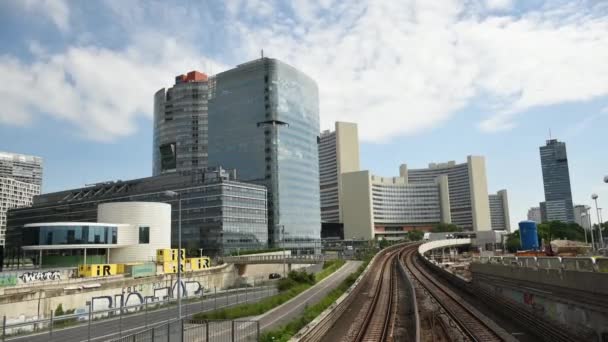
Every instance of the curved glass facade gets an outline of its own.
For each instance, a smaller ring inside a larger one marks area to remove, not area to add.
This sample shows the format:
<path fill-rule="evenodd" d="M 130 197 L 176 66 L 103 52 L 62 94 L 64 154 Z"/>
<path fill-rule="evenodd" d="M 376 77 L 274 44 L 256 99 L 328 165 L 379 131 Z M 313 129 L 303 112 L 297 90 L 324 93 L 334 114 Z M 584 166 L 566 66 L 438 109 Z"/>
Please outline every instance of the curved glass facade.
<path fill-rule="evenodd" d="M 49 226 L 41 225 L 37 226 L 24 227 L 22 232 L 23 246 L 61 245 L 104 244 L 117 244 L 117 226 L 89 226 L 85 225 L 77 226 L 68 225 L 64 226 Z"/>
<path fill-rule="evenodd" d="M 276 243 L 282 239 L 300 246 L 303 241 L 320 239 L 321 220 L 320 215 L 318 147 L 319 131 L 318 89 L 315 82 L 295 68 L 273 59 L 263 58 L 240 65 L 236 68 L 219 74 L 210 80 L 209 115 L 209 165 L 237 169 L 240 179 L 258 182 L 268 187 L 269 237 L 271 242 Z M 285 236 L 280 235 L 284 228 Z"/>
<path fill-rule="evenodd" d="M 196 170 L 206 167 L 207 163 L 207 101 L 208 93 L 206 76 L 198 80 L 186 80 L 181 76 L 177 76 L 175 85 L 167 90 L 161 89 L 154 95 L 154 122 L 153 145 L 153 175 L 158 175 L 166 172 Z"/>

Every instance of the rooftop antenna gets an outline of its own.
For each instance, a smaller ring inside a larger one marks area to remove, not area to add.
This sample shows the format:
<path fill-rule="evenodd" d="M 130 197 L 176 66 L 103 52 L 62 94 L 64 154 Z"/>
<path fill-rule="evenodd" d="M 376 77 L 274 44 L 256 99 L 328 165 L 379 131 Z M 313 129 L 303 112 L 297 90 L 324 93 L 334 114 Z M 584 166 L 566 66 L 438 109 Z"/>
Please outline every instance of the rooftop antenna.
<path fill-rule="evenodd" d="M 553 139 L 552 138 L 551 130 L 549 127 L 549 140 Z"/>
<path fill-rule="evenodd" d="M 261 59 L 265 58 L 264 57 L 264 53 L 262 48 L 261 50 Z"/>

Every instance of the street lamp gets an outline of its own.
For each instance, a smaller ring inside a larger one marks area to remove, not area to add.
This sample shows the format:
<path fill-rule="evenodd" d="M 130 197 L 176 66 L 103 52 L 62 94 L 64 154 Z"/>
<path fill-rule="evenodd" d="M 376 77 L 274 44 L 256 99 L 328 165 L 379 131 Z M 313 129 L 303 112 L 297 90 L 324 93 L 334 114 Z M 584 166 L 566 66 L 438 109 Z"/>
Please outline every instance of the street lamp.
<path fill-rule="evenodd" d="M 598 227 L 599 231 L 600 238 L 602 242 L 602 248 L 604 248 L 605 247 L 603 237 L 602 231 L 603 227 L 604 220 L 603 222 L 602 208 L 598 208 L 600 220 Z"/>
<path fill-rule="evenodd" d="M 177 290 L 178 312 L 178 318 L 181 319 L 182 317 L 181 294 L 181 278 L 182 256 L 182 246 L 181 239 L 182 241 L 181 233 L 182 199 L 180 194 L 174 191 L 165 191 L 163 194 L 168 197 L 173 197 L 178 199 L 178 251 L 177 280 Z"/>
<path fill-rule="evenodd" d="M 582 212 L 580 215 L 581 219 L 581 222 L 583 226 L 585 238 L 585 243 L 588 244 L 588 241 L 586 231 L 587 229 L 585 228 L 586 224 L 586 220 L 587 214 L 586 212 Z"/>
<path fill-rule="evenodd" d="M 598 195 L 594 193 L 594 194 L 591 195 L 591 197 L 594 201 L 595 202 L 597 218 L 598 222 L 598 227 L 600 231 L 600 240 L 599 242 L 601 247 L 603 247 L 603 243 L 601 237 L 601 222 L 600 213 L 598 207 L 597 201 Z M 593 235 L 593 232 L 592 233 Z"/>
<path fill-rule="evenodd" d="M 286 261 L 285 242 L 285 229 L 284 225 L 281 225 L 281 235 L 282 237 L 281 242 L 283 249 L 283 276 L 285 279 L 286 275 Z"/>

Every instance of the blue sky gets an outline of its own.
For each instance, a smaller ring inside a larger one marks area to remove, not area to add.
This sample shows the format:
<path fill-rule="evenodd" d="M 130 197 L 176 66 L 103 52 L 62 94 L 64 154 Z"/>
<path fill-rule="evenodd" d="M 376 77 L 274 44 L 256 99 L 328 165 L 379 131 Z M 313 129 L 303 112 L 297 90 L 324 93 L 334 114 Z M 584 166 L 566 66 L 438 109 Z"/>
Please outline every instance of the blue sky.
<path fill-rule="evenodd" d="M 143 177 L 151 175 L 152 95 L 159 88 L 170 86 L 175 75 L 194 69 L 213 74 L 264 54 L 290 63 L 318 80 L 322 128 L 330 128 L 335 120 L 358 122 L 361 140 L 362 167 L 384 176 L 397 175 L 400 162 L 415 168 L 449 160 L 464 161 L 469 154 L 485 155 L 490 193 L 505 188 L 509 191 L 512 225 L 526 216 L 527 209 L 544 199 L 538 148 L 550 135 L 567 142 L 574 202 L 588 205 L 591 192 L 600 194 L 600 206 L 608 206 L 608 185 L 601 182 L 608 171 L 608 3 L 601 1 L 526 0 L 364 1 L 311 0 L 307 1 L 125 1 L 7 0 L 0 3 L 0 150 L 38 155 L 45 159 L 44 192 L 56 191 L 107 180 Z"/>

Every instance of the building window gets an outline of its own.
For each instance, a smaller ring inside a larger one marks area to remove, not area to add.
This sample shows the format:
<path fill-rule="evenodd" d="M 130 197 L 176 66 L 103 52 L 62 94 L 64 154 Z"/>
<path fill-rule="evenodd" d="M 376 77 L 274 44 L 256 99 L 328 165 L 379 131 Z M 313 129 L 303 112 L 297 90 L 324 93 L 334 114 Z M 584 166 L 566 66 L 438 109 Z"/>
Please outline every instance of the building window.
<path fill-rule="evenodd" d="M 149 227 L 147 226 L 140 226 L 139 229 L 139 244 L 148 244 L 149 242 Z"/>

